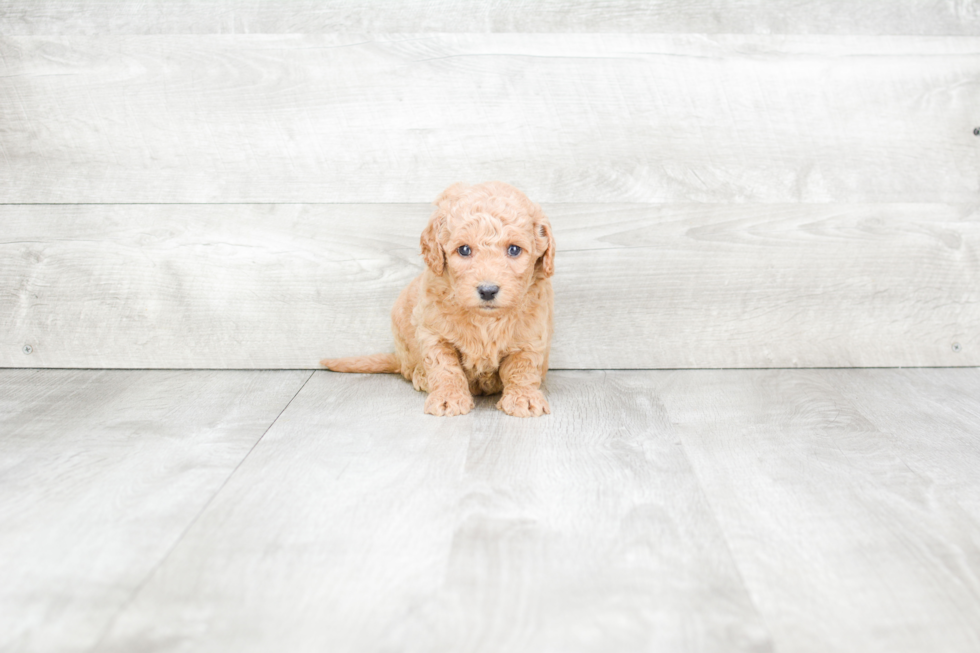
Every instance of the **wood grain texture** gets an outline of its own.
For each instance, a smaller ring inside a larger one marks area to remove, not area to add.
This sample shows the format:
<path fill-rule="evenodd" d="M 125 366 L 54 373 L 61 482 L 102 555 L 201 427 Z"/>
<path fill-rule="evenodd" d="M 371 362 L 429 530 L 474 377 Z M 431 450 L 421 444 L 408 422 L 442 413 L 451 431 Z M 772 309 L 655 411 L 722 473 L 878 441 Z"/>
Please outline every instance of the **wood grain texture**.
<path fill-rule="evenodd" d="M 561 368 L 980 366 L 980 214 L 973 205 L 544 205 L 557 237 L 556 324 L 551 366 Z M 0 367 L 315 368 L 320 358 L 391 350 L 390 311 L 399 291 L 421 270 L 418 240 L 431 209 L 429 205 L 113 205 L 105 206 L 0 206 Z"/>
<path fill-rule="evenodd" d="M 980 38 L 714 35 L 548 34 L 403 34 L 383 36 L 340 35 L 0 37 L 0 202 L 426 202 L 455 180 L 513 182 L 541 202 L 974 202 L 980 189 L 976 108 L 980 103 Z"/>
<path fill-rule="evenodd" d="M 96 651 L 172 650 L 191 651 L 556 651 L 769 651 L 768 635 L 748 599 L 686 459 L 643 374 L 562 373 L 549 376 L 547 388 L 555 415 L 528 421 L 506 417 L 484 398 L 468 416 L 441 419 L 422 415 L 424 396 L 400 378 L 317 372 L 115 624 Z"/>
<path fill-rule="evenodd" d="M 307 372 L 173 372 L 0 370 L 0 579 L 0 650 L 12 652 L 88 651 L 138 587 L 169 552 L 178 539 L 309 377 Z"/>
<path fill-rule="evenodd" d="M 980 647 L 980 486 L 976 472 L 980 465 L 980 369 L 962 370 L 862 370 L 691 372 L 662 376 L 652 387 L 676 428 L 752 596 L 772 634 L 775 649 L 788 652 L 831 651 L 973 651 Z"/>
<path fill-rule="evenodd" d="M 489 3 L 472 0 L 387 1 L 345 0 L 290 0 L 287 7 L 272 0 L 210 0 L 206 3 L 183 0 L 157 0 L 148 3 L 136 0 L 5 0 L 0 3 L 0 33 L 14 35 L 77 34 L 132 34 L 187 33 L 203 34 L 357 32 L 654 32 L 862 34 L 980 34 L 980 5 L 974 0 L 947 2 L 931 0 L 865 0 L 859 3 L 842 0 L 597 0 L 570 2 L 566 0 L 512 0 Z"/>
<path fill-rule="evenodd" d="M 508 418 L 483 397 L 470 415 L 445 420 L 422 415 L 423 396 L 398 377 L 296 372 L 0 370 L 0 651 L 426 651 L 596 651 L 973 652 L 980 646 L 980 368 L 911 370 L 755 370 L 635 372 L 553 372 L 545 388 L 555 412 L 535 421 Z"/>

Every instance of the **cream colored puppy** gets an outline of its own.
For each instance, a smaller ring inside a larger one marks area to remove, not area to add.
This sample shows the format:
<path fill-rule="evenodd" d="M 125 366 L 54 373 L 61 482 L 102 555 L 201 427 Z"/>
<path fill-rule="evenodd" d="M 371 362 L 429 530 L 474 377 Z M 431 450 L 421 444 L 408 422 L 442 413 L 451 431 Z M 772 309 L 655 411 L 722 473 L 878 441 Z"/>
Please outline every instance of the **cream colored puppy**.
<path fill-rule="evenodd" d="M 320 364 L 337 372 L 402 373 L 419 390 L 428 392 L 425 413 L 450 416 L 468 413 L 474 406 L 473 395 L 503 393 L 496 406 L 511 416 L 539 416 L 551 410 L 539 387 L 547 371 L 552 325 L 553 292 L 550 278 L 554 271 L 555 245 L 549 221 L 538 206 L 513 187 L 499 181 L 469 186 L 460 183 L 449 187 L 436 201 L 437 207 L 421 237 L 421 249 L 427 268 L 402 291 L 391 313 L 396 353 L 323 360 Z"/>

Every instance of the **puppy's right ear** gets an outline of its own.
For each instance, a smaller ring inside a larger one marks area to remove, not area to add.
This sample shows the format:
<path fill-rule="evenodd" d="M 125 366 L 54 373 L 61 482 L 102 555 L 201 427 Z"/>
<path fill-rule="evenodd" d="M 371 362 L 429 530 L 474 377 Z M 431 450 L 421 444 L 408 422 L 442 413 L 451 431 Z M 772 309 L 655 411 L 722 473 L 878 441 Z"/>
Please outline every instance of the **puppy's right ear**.
<path fill-rule="evenodd" d="M 445 268 L 445 252 L 442 246 L 441 238 L 443 231 L 447 229 L 449 215 L 451 214 L 454 202 L 461 196 L 467 185 L 463 183 L 455 183 L 442 192 L 435 202 L 437 209 L 432 215 L 428 224 L 421 236 L 421 249 L 423 257 L 428 267 L 437 275 L 442 275 Z"/>
<path fill-rule="evenodd" d="M 438 237 L 446 225 L 446 215 L 441 206 L 433 213 L 427 226 L 422 233 L 420 241 L 422 255 L 428 267 L 437 275 L 442 275 L 445 267 L 445 252 Z"/>

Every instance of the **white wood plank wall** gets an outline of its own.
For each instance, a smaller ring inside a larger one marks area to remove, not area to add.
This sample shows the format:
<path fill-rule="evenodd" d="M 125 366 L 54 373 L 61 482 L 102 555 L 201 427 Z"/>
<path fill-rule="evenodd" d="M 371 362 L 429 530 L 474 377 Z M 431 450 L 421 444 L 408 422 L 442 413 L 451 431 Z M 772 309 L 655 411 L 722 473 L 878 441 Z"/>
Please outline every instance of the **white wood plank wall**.
<path fill-rule="evenodd" d="M 846 205 L 593 204 L 544 206 L 559 229 L 561 248 L 557 257 L 554 367 L 727 367 L 976 364 L 980 341 L 975 324 L 980 285 L 976 256 L 980 218 L 974 205 Z M 0 259 L 0 275 L 14 290 L 10 311 L 0 314 L 0 346 L 7 364 L 53 367 L 164 367 L 297 368 L 315 366 L 318 355 L 343 355 L 385 349 L 390 345 L 389 310 L 399 291 L 418 271 L 418 237 L 430 210 L 422 204 L 390 205 L 102 205 L 12 206 L 5 208 L 6 256 Z"/>
<path fill-rule="evenodd" d="M 482 3 L 56 2 L 0 1 L 0 367 L 312 368 L 321 356 L 388 350 L 388 310 L 399 290 L 418 270 L 417 240 L 435 194 L 454 181 L 506 180 L 526 190 L 552 217 L 559 246 L 554 367 L 565 368 L 978 365 L 980 361 L 980 137 L 980 2 L 602 2 Z"/>
<path fill-rule="evenodd" d="M 980 30 L 980 2 L 976 0 L 686 0 L 460 0 L 288 0 L 152 0 L 5 0 L 0 6 L 0 33 L 11 35 L 62 34 L 208 34 L 366 32 L 496 32 L 549 33 L 553 32 L 859 34 L 913 35 L 976 35 Z"/>
<path fill-rule="evenodd" d="M 3 40 L 4 79 L 0 96 L 3 154 L 0 164 L 0 201 L 11 203 L 430 202 L 452 181 L 500 179 L 516 183 L 538 202 L 973 202 L 980 191 L 980 140 L 971 133 L 980 120 L 980 38 L 543 34 L 441 34 L 433 35 L 381 35 L 13 37 Z"/>

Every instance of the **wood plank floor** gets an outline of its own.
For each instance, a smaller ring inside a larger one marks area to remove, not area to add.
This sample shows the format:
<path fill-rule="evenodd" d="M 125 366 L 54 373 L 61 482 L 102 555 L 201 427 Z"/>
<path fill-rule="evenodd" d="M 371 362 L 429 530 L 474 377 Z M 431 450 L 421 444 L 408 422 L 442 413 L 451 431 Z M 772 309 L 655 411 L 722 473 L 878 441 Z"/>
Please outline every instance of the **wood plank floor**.
<path fill-rule="evenodd" d="M 0 651 L 88 651 L 112 619 L 181 538 L 188 527 L 309 377 L 310 372 L 244 372 L 22 371 L 0 370 Z"/>
<path fill-rule="evenodd" d="M 546 385 L 554 414 L 538 420 L 509 419 L 482 398 L 466 417 L 442 419 L 422 415 L 423 396 L 398 377 L 343 375 L 321 372 L 0 370 L 0 651 L 977 651 L 980 638 L 980 368 L 942 369 L 553 372 Z"/>

